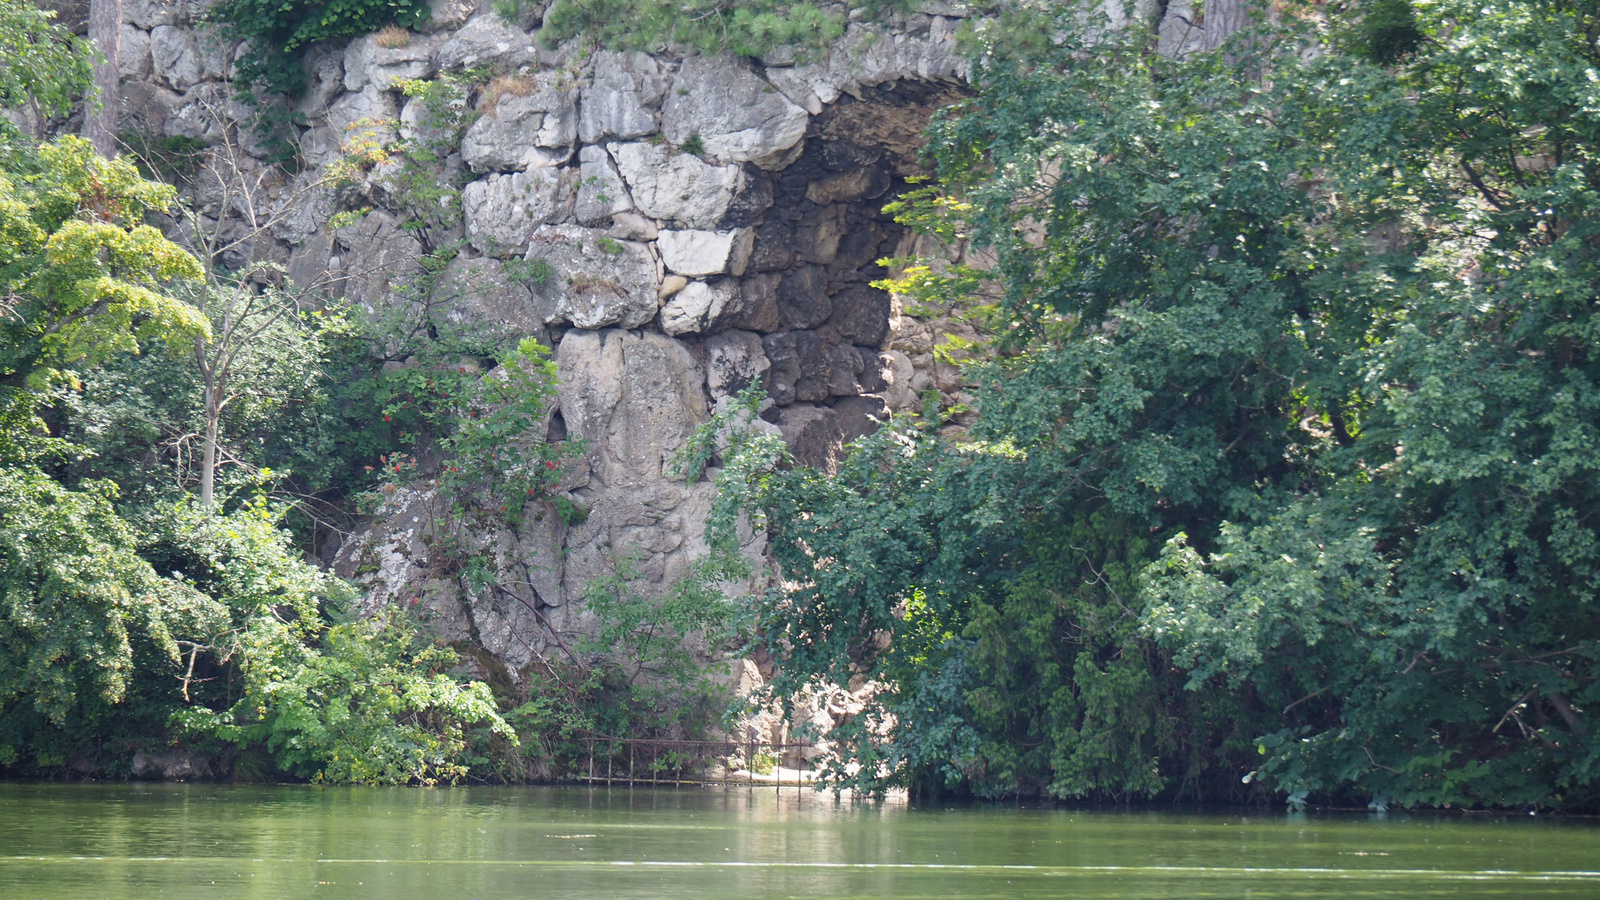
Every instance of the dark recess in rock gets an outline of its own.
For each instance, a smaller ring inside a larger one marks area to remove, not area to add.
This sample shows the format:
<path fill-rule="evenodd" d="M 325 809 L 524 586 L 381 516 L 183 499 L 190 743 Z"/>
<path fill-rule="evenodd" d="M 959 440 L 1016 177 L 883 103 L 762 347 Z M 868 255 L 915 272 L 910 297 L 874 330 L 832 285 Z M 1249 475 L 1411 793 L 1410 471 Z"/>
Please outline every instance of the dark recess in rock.
<path fill-rule="evenodd" d="M 729 328 L 761 334 L 758 356 L 763 352 L 771 366 L 765 376 L 773 405 L 762 417 L 780 426 L 798 460 L 829 466 L 846 441 L 871 433 L 891 412 L 883 399 L 869 395 L 888 389 L 881 350 L 888 338 L 892 303 L 888 293 L 870 284 L 889 275 L 879 261 L 898 253 L 908 230 L 882 208 L 907 189 L 910 177 L 929 174 L 917 159 L 923 145 L 922 133 L 933 110 L 959 98 L 960 88 L 921 82 L 900 82 L 866 90 L 860 99 L 846 96 L 812 119 L 802 149 L 794 162 L 776 173 L 746 165 L 747 186 L 720 222 L 720 228 L 753 227 L 755 244 L 741 284 L 743 299 L 737 310 L 708 326 L 708 332 Z M 742 380 L 724 372 L 707 391 L 721 396 Z"/>

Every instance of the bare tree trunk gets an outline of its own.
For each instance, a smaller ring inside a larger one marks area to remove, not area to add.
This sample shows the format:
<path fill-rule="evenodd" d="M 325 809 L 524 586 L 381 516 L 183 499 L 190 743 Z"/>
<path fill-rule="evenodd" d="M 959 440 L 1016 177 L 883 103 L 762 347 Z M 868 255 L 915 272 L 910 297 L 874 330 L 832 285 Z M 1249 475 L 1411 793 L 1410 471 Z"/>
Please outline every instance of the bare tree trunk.
<path fill-rule="evenodd" d="M 122 0 L 92 0 L 89 19 L 89 38 L 100 53 L 93 66 L 93 76 L 100 106 L 98 110 L 86 108 L 83 133 L 101 155 L 112 158 L 117 152 L 118 118 L 120 103 L 120 37 L 122 22 Z"/>
<path fill-rule="evenodd" d="M 203 338 L 195 337 L 196 360 L 203 377 L 204 431 L 202 441 L 200 472 L 200 499 L 203 510 L 211 510 L 214 500 L 214 488 L 220 432 L 221 401 L 214 371 L 207 353 L 207 344 Z"/>

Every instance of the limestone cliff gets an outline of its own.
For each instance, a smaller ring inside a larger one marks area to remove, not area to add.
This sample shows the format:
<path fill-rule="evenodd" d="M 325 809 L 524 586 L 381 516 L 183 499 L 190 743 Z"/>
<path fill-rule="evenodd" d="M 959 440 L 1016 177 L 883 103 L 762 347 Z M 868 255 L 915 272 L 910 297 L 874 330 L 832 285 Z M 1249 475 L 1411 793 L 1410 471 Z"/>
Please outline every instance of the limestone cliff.
<path fill-rule="evenodd" d="M 360 38 L 339 49 L 314 49 L 304 61 L 311 85 L 294 109 L 304 120 L 293 132 L 308 170 L 288 175 L 263 161 L 270 148 L 253 144 L 227 80 L 245 47 L 225 45 L 196 23 L 203 3 L 127 0 L 122 44 L 123 126 L 157 137 L 182 136 L 238 150 L 212 154 L 186 193 L 205 220 L 250 236 L 231 252 L 280 261 L 291 279 L 373 310 L 411 301 L 430 241 L 405 228 L 378 166 L 353 190 L 370 208 L 354 220 L 332 218 L 342 202 L 325 175 L 349 159 L 352 139 L 381 146 L 429 128 L 426 100 L 404 96 L 402 81 L 491 72 L 502 84 L 439 164 L 459 181 L 459 216 L 431 239 L 461 248 L 423 298 L 448 320 L 490 322 L 553 345 L 562 383 L 550 434 L 584 438 L 587 455 L 560 487 L 589 514 L 580 525 L 549 516 L 454 537 L 496 561 L 497 585 L 474 592 L 436 559 L 441 500 L 420 486 L 401 491 L 370 526 L 338 548 L 334 568 L 368 587 L 368 604 L 414 603 L 431 612 L 446 638 L 477 641 L 516 676 L 565 635 L 585 627 L 580 601 L 585 584 L 625 554 L 644 585 L 668 585 L 705 549 L 701 532 L 713 487 L 674 480 L 668 462 L 718 401 L 759 380 L 773 401 L 765 416 L 802 460 L 822 466 L 892 412 L 921 408 L 923 392 L 936 391 L 947 408 L 965 399 L 957 372 L 930 353 L 946 323 L 910 319 L 871 281 L 887 274 L 875 261 L 918 249 L 882 209 L 918 173 L 921 133 L 933 111 L 962 95 L 968 66 L 954 45 L 963 7 L 935 1 L 879 24 L 852 23 L 839 43 L 812 59 L 621 53 L 580 46 L 543 47 L 538 35 L 471 4 L 438 1 L 429 33 Z M 537 263 L 544 278 L 514 278 L 513 268 Z M 207 184 L 248 184 L 251 190 L 208 190 Z"/>

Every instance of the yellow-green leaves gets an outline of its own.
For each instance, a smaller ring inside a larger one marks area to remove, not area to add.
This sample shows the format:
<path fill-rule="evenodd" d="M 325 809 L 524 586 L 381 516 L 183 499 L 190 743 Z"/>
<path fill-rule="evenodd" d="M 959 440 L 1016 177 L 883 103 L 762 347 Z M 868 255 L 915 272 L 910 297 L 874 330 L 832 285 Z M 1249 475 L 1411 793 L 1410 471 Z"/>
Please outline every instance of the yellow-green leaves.
<path fill-rule="evenodd" d="M 207 321 L 199 312 L 170 295 L 177 284 L 199 281 L 203 269 L 194 257 L 143 220 L 148 214 L 166 210 L 176 197 L 172 187 L 143 179 L 130 161 L 101 159 L 87 142 L 68 135 L 39 147 L 29 171 L 0 177 L 0 285 L 10 301 L 10 314 L 0 325 L 6 347 L 0 351 L 0 375 L 36 382 L 49 369 L 61 366 L 93 366 L 113 353 L 138 350 L 142 340 L 185 341 L 210 334 Z"/>

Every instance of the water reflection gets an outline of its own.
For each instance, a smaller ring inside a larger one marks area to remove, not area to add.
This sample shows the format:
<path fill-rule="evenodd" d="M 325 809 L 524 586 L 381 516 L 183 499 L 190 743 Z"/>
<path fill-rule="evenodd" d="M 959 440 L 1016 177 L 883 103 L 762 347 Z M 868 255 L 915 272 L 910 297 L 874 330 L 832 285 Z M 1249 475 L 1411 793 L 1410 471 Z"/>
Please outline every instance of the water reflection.
<path fill-rule="evenodd" d="M 1598 831 L 1588 824 L 1409 816 L 1393 812 L 1386 822 L 1358 817 L 1117 813 L 1008 807 L 910 808 L 901 800 L 867 801 L 767 789 L 540 788 L 536 789 L 390 789 L 155 785 L 0 785 L 0 897 L 350 898 L 433 898 L 834 897 L 1236 897 L 1599 896 Z"/>

